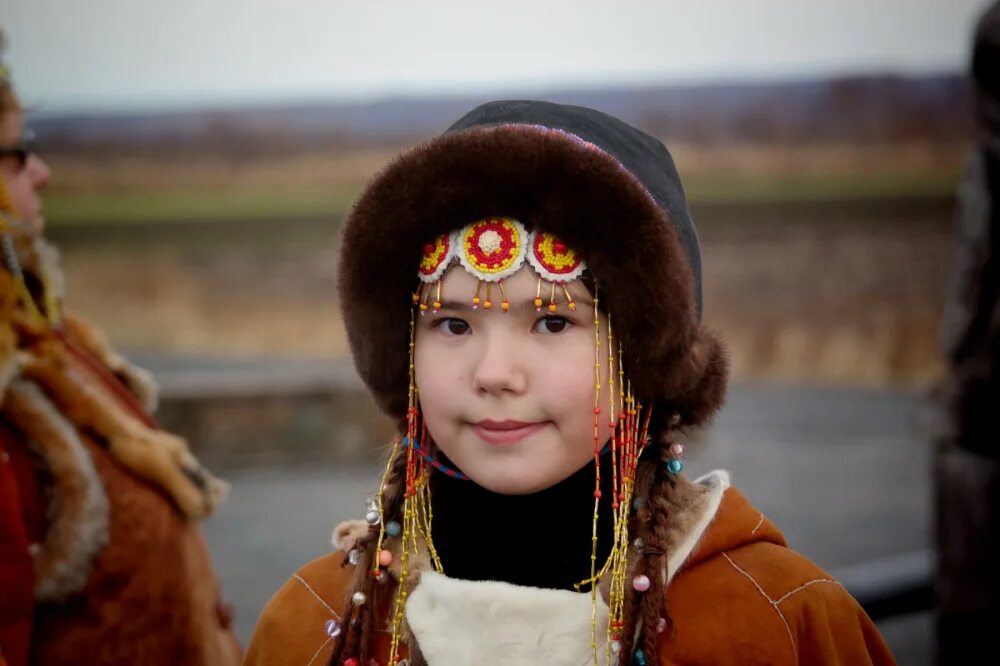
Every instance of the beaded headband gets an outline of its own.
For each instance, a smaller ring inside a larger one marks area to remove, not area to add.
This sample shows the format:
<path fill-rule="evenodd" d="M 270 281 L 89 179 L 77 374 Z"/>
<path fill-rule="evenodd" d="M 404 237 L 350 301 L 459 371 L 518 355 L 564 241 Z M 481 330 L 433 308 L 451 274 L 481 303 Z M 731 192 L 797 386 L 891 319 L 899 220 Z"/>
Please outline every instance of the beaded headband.
<path fill-rule="evenodd" d="M 557 312 L 556 289 L 561 288 L 569 309 L 575 310 L 576 306 L 565 285 L 581 276 L 586 269 L 586 264 L 575 251 L 567 247 L 565 243 L 548 232 L 526 230 L 520 222 L 510 218 L 496 217 L 479 220 L 451 233 L 442 235 L 425 245 L 418 270 L 420 284 L 412 299 L 422 314 L 429 309 L 436 311 L 441 307 L 441 279 L 449 267 L 456 261 L 470 274 L 480 280 L 471 302 L 473 308 L 493 309 L 492 286 L 496 283 L 501 295 L 501 311 L 508 312 L 509 304 L 504 291 L 503 280 L 513 275 L 527 262 L 539 277 L 534 304 L 539 312 L 543 306 L 542 294 L 543 280 L 549 283 L 549 312 Z M 485 301 L 481 298 L 482 284 L 486 285 Z"/>

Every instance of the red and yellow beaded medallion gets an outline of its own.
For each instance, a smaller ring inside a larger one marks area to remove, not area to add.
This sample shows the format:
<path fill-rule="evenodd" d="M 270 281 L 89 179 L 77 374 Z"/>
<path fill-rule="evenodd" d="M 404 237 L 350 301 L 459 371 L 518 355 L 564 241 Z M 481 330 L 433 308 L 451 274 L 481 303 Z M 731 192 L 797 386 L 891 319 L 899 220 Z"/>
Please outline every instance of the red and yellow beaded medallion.
<path fill-rule="evenodd" d="M 570 310 L 574 311 L 576 306 L 566 285 L 575 280 L 586 270 L 586 265 L 575 251 L 567 247 L 565 243 L 549 232 L 534 231 L 529 234 L 527 260 L 539 277 L 534 302 L 535 308 L 540 311 L 542 306 L 542 280 L 549 282 L 549 298 L 548 311 L 553 312 L 557 311 L 556 294 L 556 285 L 560 286 Z"/>
<path fill-rule="evenodd" d="M 577 279 L 585 269 L 583 261 L 575 251 L 567 247 L 565 243 L 550 233 L 534 231 L 529 234 L 529 247 L 527 259 L 536 272 L 547 281 L 564 284 Z"/>
<path fill-rule="evenodd" d="M 431 243 L 427 243 L 424 247 L 418 270 L 419 279 L 427 284 L 432 284 L 440 280 L 455 255 L 455 245 L 450 234 L 443 234 Z"/>
<path fill-rule="evenodd" d="M 485 282 L 497 282 L 517 272 L 523 264 L 526 252 L 527 233 L 521 223 L 509 218 L 488 218 L 469 225 L 461 230 L 459 238 L 460 246 L 458 250 L 459 261 L 467 271 Z"/>

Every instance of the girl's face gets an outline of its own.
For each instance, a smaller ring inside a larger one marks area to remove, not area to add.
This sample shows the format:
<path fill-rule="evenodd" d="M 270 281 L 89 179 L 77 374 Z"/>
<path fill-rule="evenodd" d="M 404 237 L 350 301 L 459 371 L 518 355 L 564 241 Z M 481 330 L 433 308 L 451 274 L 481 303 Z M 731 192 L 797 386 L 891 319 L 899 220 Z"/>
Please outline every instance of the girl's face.
<path fill-rule="evenodd" d="M 526 266 L 503 282 L 510 305 L 509 313 L 501 312 L 499 288 L 492 286 L 492 310 L 472 310 L 471 301 L 479 280 L 455 265 L 442 278 L 442 310 L 417 317 L 415 351 L 415 374 L 422 414 L 433 441 L 465 475 L 489 491 L 506 494 L 528 494 L 552 486 L 582 468 L 594 456 L 595 335 L 592 297 L 578 280 L 567 286 L 578 308 L 570 312 L 561 289 L 557 289 L 558 312 L 548 313 L 549 286 L 543 282 L 543 309 L 537 313 L 534 304 L 538 276 Z M 602 386 L 599 440 L 602 446 L 610 435 L 606 382 L 608 361 L 606 316 L 600 314 L 600 381 Z"/>

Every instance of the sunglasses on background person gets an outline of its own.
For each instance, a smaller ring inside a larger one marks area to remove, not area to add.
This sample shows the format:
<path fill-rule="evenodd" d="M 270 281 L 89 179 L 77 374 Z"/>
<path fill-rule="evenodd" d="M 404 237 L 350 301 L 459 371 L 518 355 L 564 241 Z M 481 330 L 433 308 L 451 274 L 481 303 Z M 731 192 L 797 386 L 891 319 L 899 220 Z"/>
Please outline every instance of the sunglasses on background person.
<path fill-rule="evenodd" d="M 30 155 L 36 152 L 36 143 L 34 133 L 30 132 L 26 132 L 18 142 L 9 144 L 0 144 L 0 157 L 14 157 L 18 164 L 18 169 L 24 169 Z"/>

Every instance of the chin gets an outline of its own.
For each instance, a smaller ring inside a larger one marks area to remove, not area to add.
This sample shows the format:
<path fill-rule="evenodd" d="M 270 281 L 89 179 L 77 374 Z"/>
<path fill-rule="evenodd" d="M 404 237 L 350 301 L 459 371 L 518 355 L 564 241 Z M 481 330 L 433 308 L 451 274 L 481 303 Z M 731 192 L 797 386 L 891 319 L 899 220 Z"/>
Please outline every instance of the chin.
<path fill-rule="evenodd" d="M 540 464 L 536 456 L 531 456 L 530 460 L 504 461 L 508 464 L 495 460 L 488 462 L 481 459 L 461 470 L 475 483 L 490 492 L 506 495 L 528 495 L 544 490 L 559 483 L 571 475 L 572 471 L 545 467 Z"/>
<path fill-rule="evenodd" d="M 520 478 L 512 478 L 508 476 L 500 477 L 489 475 L 485 478 L 478 478 L 470 474 L 469 478 L 480 486 L 491 492 L 504 495 L 528 495 L 542 490 L 554 484 L 546 481 Z"/>

